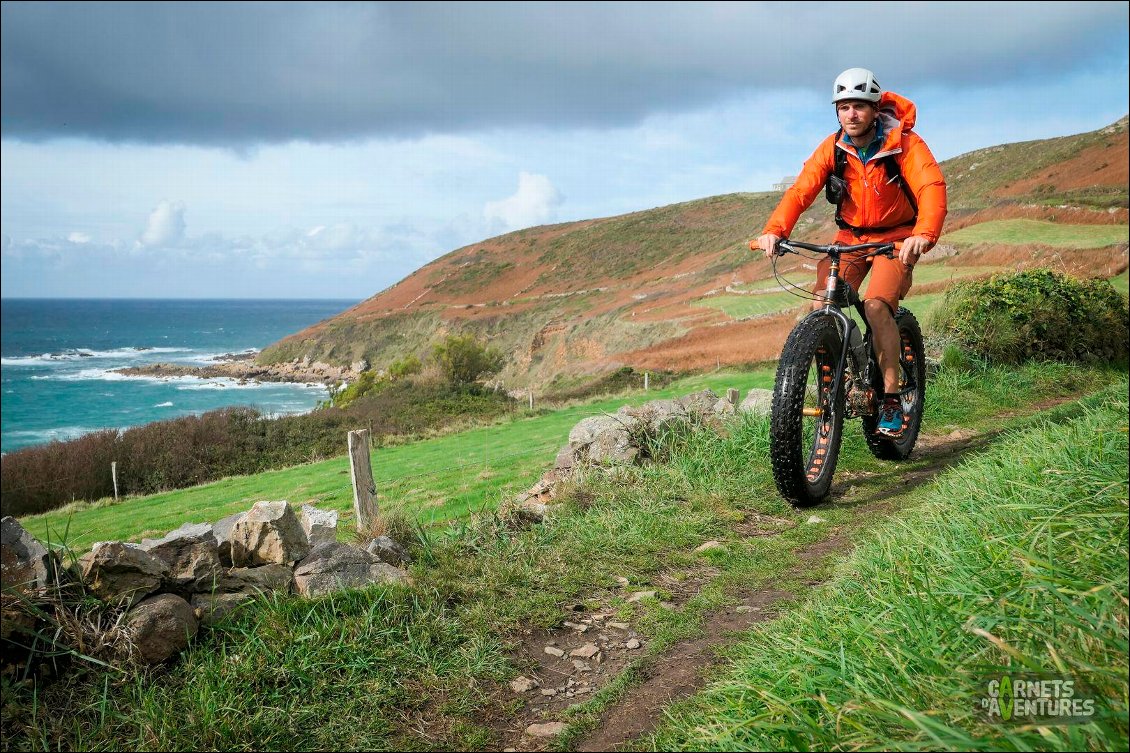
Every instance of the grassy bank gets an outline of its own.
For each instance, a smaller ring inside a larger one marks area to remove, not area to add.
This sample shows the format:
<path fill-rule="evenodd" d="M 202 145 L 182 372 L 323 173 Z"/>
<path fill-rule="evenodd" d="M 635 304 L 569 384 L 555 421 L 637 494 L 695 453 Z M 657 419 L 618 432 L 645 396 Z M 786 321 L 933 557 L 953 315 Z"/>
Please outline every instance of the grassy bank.
<path fill-rule="evenodd" d="M 810 511 L 793 511 L 776 496 L 767 460 L 767 420 L 747 415 L 723 435 L 703 430 L 662 451 L 665 462 L 609 475 L 595 473 L 573 485 L 552 525 L 514 529 L 492 515 L 475 516 L 418 544 L 413 587 L 379 587 L 308 601 L 287 597 L 269 599 L 201 635 L 175 664 L 133 676 L 94 669 L 42 688 L 4 677 L 6 746 L 40 748 L 213 750 L 286 749 L 459 749 L 492 747 L 522 704 L 502 683 L 521 670 L 510 653 L 529 631 L 558 626 L 569 617 L 562 605 L 581 601 L 587 610 L 605 610 L 630 623 L 647 639 L 642 659 L 594 699 L 567 715 L 581 727 L 629 687 L 636 668 L 657 660 L 675 641 L 700 632 L 703 616 L 731 600 L 734 590 L 760 584 L 789 590 L 800 598 L 829 570 L 829 562 L 807 562 L 802 579 L 789 574 L 798 561 L 795 551 L 829 535 L 825 525 L 804 525 Z M 1029 408 L 1037 401 L 1110 382 L 1111 372 L 1052 367 L 1029 367 L 1017 370 L 985 370 L 975 380 L 943 374 L 931 386 L 929 424 L 934 429 L 999 426 L 1001 421 L 1032 422 L 1032 418 L 991 419 L 979 406 L 1001 399 L 1001 410 Z M 831 527 L 873 524 L 873 516 L 859 512 L 859 501 L 900 492 L 904 474 L 930 466 L 929 455 L 898 466 L 874 460 L 856 430 L 846 438 L 840 468 L 859 474 L 836 504 L 819 508 Z M 635 589 L 656 589 L 658 598 L 629 604 L 625 597 Z M 723 542 L 721 547 L 697 554 L 694 549 L 709 538 Z M 750 524 L 770 527 L 769 535 L 750 533 Z"/>
<path fill-rule="evenodd" d="M 945 235 L 942 242 L 963 245 L 982 243 L 993 243 L 1023 245 L 1037 244 L 1065 248 L 1098 248 L 1117 243 L 1125 243 L 1130 237 L 1130 228 L 1125 225 L 1074 225 L 1041 220 L 1021 219 L 1006 219 L 980 223 Z"/>
<path fill-rule="evenodd" d="M 707 387 L 723 394 L 728 386 L 745 390 L 772 387 L 773 371 L 767 369 L 753 372 L 722 371 L 683 379 L 662 389 L 629 393 L 556 410 L 540 409 L 500 423 L 412 443 L 378 448 L 371 453 L 372 465 L 382 509 L 406 512 L 426 525 L 468 515 L 473 510 L 496 509 L 501 500 L 528 487 L 549 467 L 572 427 L 586 416 L 615 411 L 620 405 L 679 395 Z M 248 476 L 234 477 L 192 488 L 112 502 L 79 503 L 46 514 L 21 518 L 21 523 L 39 539 L 58 541 L 65 530 L 72 547 L 82 550 L 101 540 L 134 540 L 163 533 L 185 522 L 213 521 L 251 506 L 255 501 L 285 499 L 293 503 L 309 502 L 323 508 L 338 510 L 343 516 L 342 529 L 349 529 L 352 516 L 352 494 L 347 456 Z"/>
<path fill-rule="evenodd" d="M 673 721 L 650 742 L 657 749 L 767 750 L 798 749 L 1118 750 L 1127 746 L 1127 383 L 1123 381 L 1087 402 L 1087 413 L 1062 424 L 1052 423 L 1012 435 L 997 448 L 940 479 L 924 505 L 879 527 L 838 570 L 834 582 L 795 613 L 752 631 L 733 654 L 733 665 L 711 689 L 675 712 Z M 1096 722 L 1077 726 L 1009 725 L 985 721 L 973 712 L 989 673 L 1020 670 L 1064 673 L 1086 683 L 1097 702 Z"/>

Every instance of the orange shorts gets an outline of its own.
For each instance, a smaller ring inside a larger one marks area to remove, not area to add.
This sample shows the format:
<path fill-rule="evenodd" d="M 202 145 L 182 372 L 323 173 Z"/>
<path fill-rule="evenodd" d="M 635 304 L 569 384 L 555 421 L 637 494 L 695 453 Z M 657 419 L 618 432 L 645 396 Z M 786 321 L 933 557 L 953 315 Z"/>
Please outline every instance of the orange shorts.
<path fill-rule="evenodd" d="M 844 254 L 841 258 L 840 275 L 858 292 L 863 281 L 870 270 L 871 276 L 866 292 L 861 296 L 864 300 L 877 299 L 886 303 L 894 313 L 912 285 L 913 269 L 904 265 L 898 258 L 892 259 L 882 256 L 874 256 L 866 257 L 866 251 L 855 254 Z M 828 257 L 824 256 L 817 265 L 817 283 L 813 292 L 822 296 L 831 262 Z"/>

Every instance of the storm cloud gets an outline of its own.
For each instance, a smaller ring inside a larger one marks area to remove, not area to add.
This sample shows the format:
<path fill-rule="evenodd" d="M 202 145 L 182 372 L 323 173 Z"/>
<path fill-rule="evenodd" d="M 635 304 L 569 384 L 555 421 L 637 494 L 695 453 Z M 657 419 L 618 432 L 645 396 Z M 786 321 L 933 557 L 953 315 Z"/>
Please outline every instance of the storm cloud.
<path fill-rule="evenodd" d="M 1126 65 L 1128 5 L 1124 3 L 889 3 L 731 4 L 353 3 L 349 4 L 5 3 L 2 7 L 2 132 L 5 137 L 31 141 L 70 136 L 109 141 L 242 147 L 296 140 L 326 142 L 526 126 L 557 128 L 623 126 L 658 112 L 678 112 L 754 92 L 819 89 L 844 67 L 871 66 L 887 86 L 986 86 L 1033 80 L 1052 72 Z"/>

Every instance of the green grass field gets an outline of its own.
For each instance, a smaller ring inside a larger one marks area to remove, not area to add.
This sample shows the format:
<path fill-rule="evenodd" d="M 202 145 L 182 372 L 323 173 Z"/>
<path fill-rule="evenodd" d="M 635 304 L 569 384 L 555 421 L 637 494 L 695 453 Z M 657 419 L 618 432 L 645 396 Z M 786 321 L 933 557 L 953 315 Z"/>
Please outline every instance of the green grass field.
<path fill-rule="evenodd" d="M 735 320 L 753 316 L 771 314 L 809 305 L 809 303 L 787 292 L 753 295 L 723 295 L 699 300 L 696 305 L 719 309 Z M 988 275 L 1001 270 L 996 267 L 977 266 L 971 267 L 953 267 L 931 264 L 915 268 L 915 285 L 921 285 L 948 280 L 955 280 Z M 941 300 L 944 292 L 918 294 L 912 286 L 906 305 L 924 322 Z M 794 276 L 791 280 L 800 281 L 800 276 Z M 811 276 L 806 279 L 811 286 Z"/>
<path fill-rule="evenodd" d="M 4 739 L 11 748 L 219 750 L 277 749 L 340 750 L 499 749 L 499 733 L 523 705 L 504 689 L 506 681 L 527 669 L 512 658 L 513 645 L 532 629 L 560 627 L 564 605 L 583 600 L 586 609 L 613 612 L 646 638 L 646 650 L 601 692 L 562 713 L 573 727 L 558 744 L 568 747 L 577 734 L 597 723 L 601 711 L 626 693 L 679 640 L 699 635 L 706 615 L 732 602 L 735 589 L 755 587 L 787 589 L 802 603 L 817 582 L 831 574 L 835 559 L 799 561 L 796 552 L 837 531 L 841 537 L 894 516 L 931 495 L 931 484 L 907 499 L 901 489 L 906 472 L 928 472 L 935 459 L 928 454 L 897 466 L 872 459 L 855 425 L 845 438 L 840 468 L 862 474 L 837 502 L 816 511 L 829 525 L 803 525 L 811 510 L 793 510 L 775 494 L 768 462 L 768 421 L 747 415 L 721 434 L 705 429 L 669 446 L 658 464 L 582 476 L 565 494 L 551 525 L 514 528 L 489 515 L 475 517 L 415 545 L 414 586 L 379 586 L 311 600 L 283 596 L 267 598 L 198 636 L 192 647 L 170 666 L 123 676 L 94 666 L 69 681 L 37 686 L 0 674 L 5 700 Z M 1033 404 L 1119 380 L 1109 371 L 1049 365 L 938 374 L 927 396 L 927 426 L 943 434 L 961 426 L 993 431 L 1067 419 L 1079 412 L 1071 406 L 1032 414 Z M 689 580 L 692 590 L 674 610 L 653 599 L 628 604 L 616 576 L 628 579 L 630 589 L 654 587 L 662 600 Z M 739 524 L 750 519 L 779 521 L 776 535 L 748 535 Z M 930 550 L 919 541 L 902 546 L 892 538 L 888 546 L 910 558 Z M 881 517 L 859 503 L 879 495 L 890 503 Z M 684 392 L 716 379 L 733 382 L 736 376 L 713 375 L 682 386 Z M 699 554 L 694 549 L 709 538 L 724 546 Z M 1125 458 L 1125 437 L 1104 451 Z M 994 456 L 1029 462 L 1009 446 Z M 1097 441 L 1110 432 L 1089 431 L 1072 435 Z M 937 492 L 944 501 L 960 483 Z M 1039 475 L 1044 457 L 1029 472 Z M 1072 484 L 1073 475 L 1055 481 Z"/>
<path fill-rule="evenodd" d="M 1087 412 L 1064 423 L 1048 423 L 1013 435 L 988 454 L 971 459 L 933 485 L 920 506 L 879 526 L 838 568 L 835 579 L 793 614 L 754 628 L 732 652 L 732 665 L 710 689 L 673 712 L 673 720 L 645 747 L 660 750 L 898 749 L 989 750 L 1120 750 L 1127 745 L 1127 384 L 1124 380 L 1087 401 Z M 1004 723 L 983 718 L 974 712 L 989 679 L 1024 671 L 1053 673 L 1073 679 L 1095 703 L 1094 722 L 1078 725 Z"/>
<path fill-rule="evenodd" d="M 1096 248 L 1127 241 L 1130 236 L 1130 228 L 1126 225 L 1071 225 L 1039 220 L 1019 219 L 1008 219 L 980 223 L 943 236 L 942 242 L 958 245 L 989 243 L 1015 245 L 1041 245 L 1066 248 Z"/>
<path fill-rule="evenodd" d="M 1124 270 L 1122 273 L 1110 279 L 1110 282 L 1115 289 L 1119 291 L 1125 296 L 1130 297 L 1130 270 Z"/>
<path fill-rule="evenodd" d="M 376 449 L 370 454 L 382 510 L 402 511 L 428 525 L 466 515 L 473 510 L 495 509 L 503 499 L 529 487 L 552 463 L 558 450 L 566 443 L 569 430 L 584 417 L 614 411 L 621 405 L 680 395 L 709 387 L 723 395 L 728 388 L 772 387 L 773 371 L 767 370 L 750 373 L 723 371 L 681 380 L 661 390 L 642 391 L 533 415 L 507 422 L 407 444 Z M 22 524 L 40 540 L 57 542 L 65 535 L 69 546 L 83 552 L 98 540 L 132 540 L 159 536 L 185 522 L 210 522 L 250 507 L 255 501 L 285 499 L 296 505 L 307 502 L 342 513 L 342 531 L 350 530 L 353 511 L 348 457 L 344 457 L 250 476 L 230 478 L 197 487 L 148 496 L 74 504 L 52 512 L 20 519 Z"/>

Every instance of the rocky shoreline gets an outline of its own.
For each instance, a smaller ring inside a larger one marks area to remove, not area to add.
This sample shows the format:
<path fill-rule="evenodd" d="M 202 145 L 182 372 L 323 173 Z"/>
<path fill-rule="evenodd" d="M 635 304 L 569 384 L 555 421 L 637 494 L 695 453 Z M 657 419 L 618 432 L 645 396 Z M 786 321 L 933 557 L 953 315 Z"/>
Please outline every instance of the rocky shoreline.
<path fill-rule="evenodd" d="M 113 371 L 126 376 L 168 378 L 188 376 L 203 378 L 228 378 L 243 383 L 252 381 L 334 385 L 344 382 L 353 382 L 368 365 L 362 361 L 346 368 L 308 359 L 295 359 L 290 362 L 265 365 L 256 363 L 254 352 L 221 355 L 214 364 L 200 366 L 172 363 L 154 363 L 141 366 L 120 368 Z"/>

